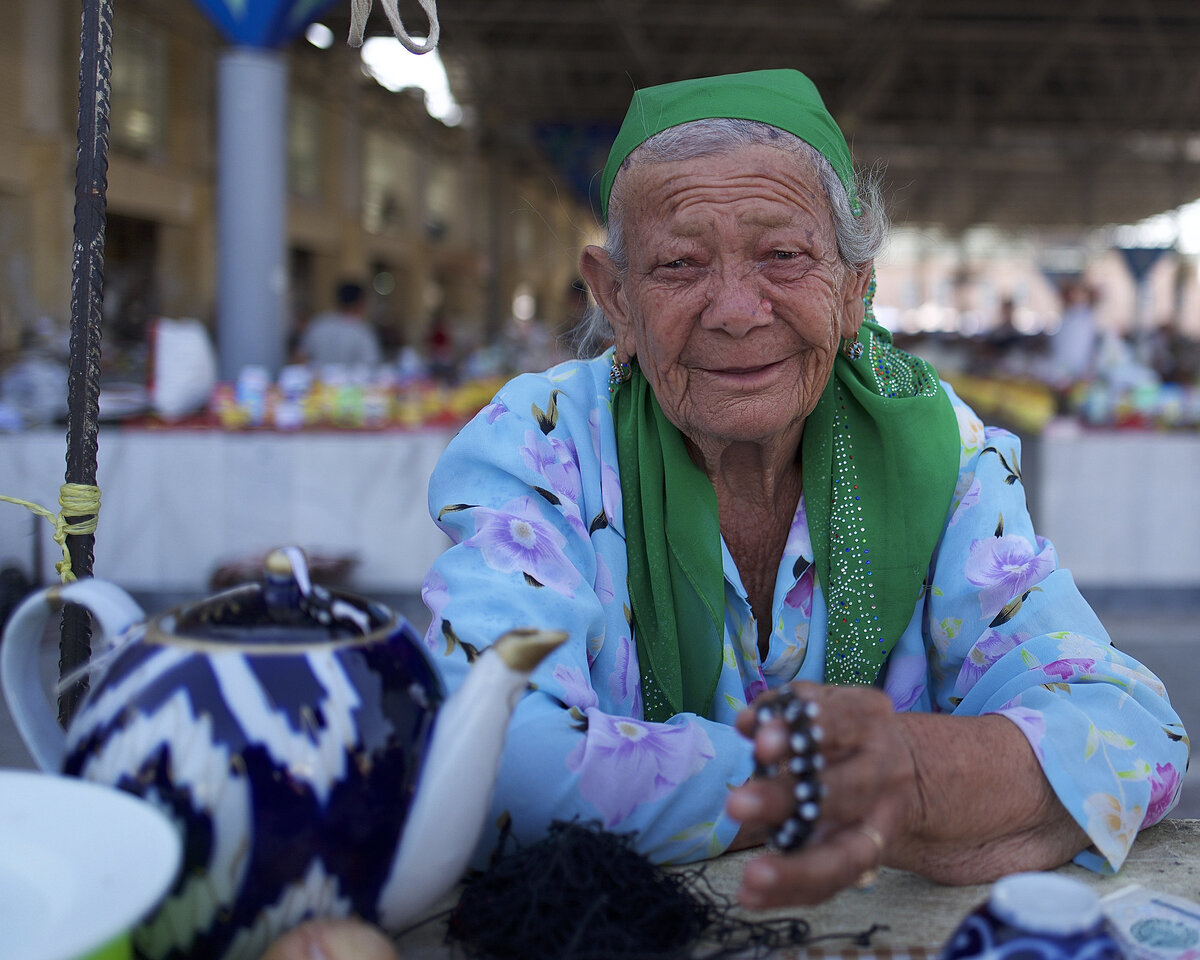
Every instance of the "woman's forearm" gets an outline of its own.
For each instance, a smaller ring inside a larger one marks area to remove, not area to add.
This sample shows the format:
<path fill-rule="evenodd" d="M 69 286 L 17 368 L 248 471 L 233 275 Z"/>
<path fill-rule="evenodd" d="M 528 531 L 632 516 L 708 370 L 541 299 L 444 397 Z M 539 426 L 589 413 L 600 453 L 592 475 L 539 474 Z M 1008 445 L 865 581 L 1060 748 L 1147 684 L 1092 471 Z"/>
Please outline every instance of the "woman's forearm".
<path fill-rule="evenodd" d="M 895 718 L 912 757 L 912 777 L 899 829 L 890 842 L 884 858 L 890 865 L 905 868 L 945 883 L 985 882 L 1015 870 L 1048 869 L 1064 863 L 1088 845 L 1089 839 L 1056 797 L 1023 733 L 1004 716 L 958 717 L 907 712 Z"/>

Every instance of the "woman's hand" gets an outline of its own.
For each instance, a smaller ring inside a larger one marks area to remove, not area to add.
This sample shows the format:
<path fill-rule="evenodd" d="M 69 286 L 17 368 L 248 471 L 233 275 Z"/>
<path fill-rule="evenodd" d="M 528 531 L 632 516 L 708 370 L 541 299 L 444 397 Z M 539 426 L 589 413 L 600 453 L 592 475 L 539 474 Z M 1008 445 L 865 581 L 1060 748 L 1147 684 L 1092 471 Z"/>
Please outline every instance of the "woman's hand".
<path fill-rule="evenodd" d="M 842 889 L 868 879 L 881 864 L 905 868 L 947 883 L 985 882 L 1017 869 L 1046 869 L 1060 865 L 1084 847 L 1088 839 L 1056 800 L 1029 745 L 1015 724 L 998 715 L 959 718 L 943 715 L 894 712 L 889 697 L 874 688 L 793 683 L 796 694 L 818 705 L 824 759 L 820 818 L 809 842 L 793 854 L 769 853 L 748 863 L 738 899 L 750 908 L 821 902 Z M 760 838 L 792 813 L 791 778 L 784 773 L 772 779 L 754 778 L 730 794 L 726 811 L 743 825 L 738 839 Z M 738 716 L 738 730 L 754 738 L 756 759 L 762 764 L 782 763 L 788 756 L 786 727 L 779 719 L 762 725 L 755 734 L 756 714 L 752 707 Z"/>
<path fill-rule="evenodd" d="M 885 858 L 889 839 L 905 832 L 909 812 L 905 801 L 912 796 L 915 767 L 908 744 L 902 739 L 889 698 L 873 688 L 827 686 L 798 682 L 792 686 L 798 696 L 818 705 L 819 712 L 813 722 L 821 728 L 822 790 L 820 818 L 811 840 L 799 850 L 788 855 L 770 854 L 752 861 L 747 867 L 739 897 L 744 906 L 757 908 L 792 903 L 818 903 L 876 870 Z M 743 824 L 743 829 L 760 835 L 789 816 L 794 806 L 791 777 L 783 773 L 774 779 L 755 778 L 731 793 L 727 806 L 728 813 Z M 776 719 L 762 725 L 754 737 L 756 758 L 762 764 L 784 763 L 788 755 L 787 730 L 782 720 Z M 746 736 L 754 734 L 756 712 L 751 708 L 740 715 L 736 727 Z"/>

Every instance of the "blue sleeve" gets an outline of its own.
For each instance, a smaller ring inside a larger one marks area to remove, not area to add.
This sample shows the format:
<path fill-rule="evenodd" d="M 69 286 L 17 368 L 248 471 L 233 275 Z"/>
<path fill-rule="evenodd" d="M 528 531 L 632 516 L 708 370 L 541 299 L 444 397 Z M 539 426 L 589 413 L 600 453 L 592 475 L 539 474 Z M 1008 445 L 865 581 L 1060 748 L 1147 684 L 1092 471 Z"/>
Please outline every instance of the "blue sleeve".
<path fill-rule="evenodd" d="M 727 789 L 748 779 L 752 765 L 749 744 L 728 724 L 683 714 L 661 724 L 642 721 L 636 648 L 631 639 L 620 494 L 606 386 L 589 364 L 573 362 L 511 382 L 449 445 L 429 481 L 430 514 L 454 543 L 432 567 L 422 591 L 433 616 L 426 641 L 449 690 L 458 689 L 475 653 L 511 628 L 529 626 L 567 631 L 570 639 L 539 667 L 512 717 L 487 827 L 476 852 L 475 863 L 482 866 L 497 842 L 497 822 L 510 817 L 513 838 L 524 844 L 541 838 L 553 820 L 598 821 L 614 832 L 636 834 L 635 847 L 656 862 L 685 862 L 718 854 L 730 843 L 738 827 L 723 814 Z"/>
<path fill-rule="evenodd" d="M 985 428 L 966 406 L 957 406 L 964 443 L 962 470 L 948 524 L 936 556 L 924 621 L 934 709 L 962 715 L 1003 714 L 1022 729 L 1058 799 L 1094 842 L 1077 860 L 1094 869 L 1119 869 L 1140 829 L 1160 821 L 1177 802 L 1190 751 L 1186 735 L 1161 681 L 1137 661 L 1114 648 L 1103 626 L 1078 591 L 1069 571 L 1060 566 L 1052 543 L 1034 533 L 1021 482 L 1021 442 L 1007 431 Z"/>

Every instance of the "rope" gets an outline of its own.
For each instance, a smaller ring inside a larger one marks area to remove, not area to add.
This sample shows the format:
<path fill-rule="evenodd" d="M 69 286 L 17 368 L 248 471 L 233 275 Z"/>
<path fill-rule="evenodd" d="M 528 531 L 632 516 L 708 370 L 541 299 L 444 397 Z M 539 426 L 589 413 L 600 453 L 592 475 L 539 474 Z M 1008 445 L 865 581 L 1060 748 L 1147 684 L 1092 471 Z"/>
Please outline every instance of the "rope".
<path fill-rule="evenodd" d="M 388 18 L 396 37 L 407 50 L 418 55 L 430 52 L 436 48 L 440 34 L 440 27 L 437 15 L 436 0 L 417 0 L 429 20 L 429 31 L 424 43 L 415 42 L 404 26 L 398 10 L 398 0 L 380 0 L 381 5 Z M 358 47 L 362 45 L 365 31 L 373 0 L 351 0 L 351 22 L 348 42 L 351 47 Z"/>
<path fill-rule="evenodd" d="M 98 486 L 74 483 L 65 483 L 60 487 L 59 496 L 60 511 L 56 514 L 36 503 L 23 499 L 0 495 L 0 500 L 23 506 L 36 515 L 44 518 L 54 526 L 53 538 L 62 550 L 63 558 L 54 567 L 64 583 L 73 581 L 77 578 L 71 568 L 71 557 L 65 541 L 68 535 L 88 535 L 94 533 L 97 527 L 100 504 L 100 490 Z M 84 518 L 73 523 L 67 523 L 67 516 Z"/>

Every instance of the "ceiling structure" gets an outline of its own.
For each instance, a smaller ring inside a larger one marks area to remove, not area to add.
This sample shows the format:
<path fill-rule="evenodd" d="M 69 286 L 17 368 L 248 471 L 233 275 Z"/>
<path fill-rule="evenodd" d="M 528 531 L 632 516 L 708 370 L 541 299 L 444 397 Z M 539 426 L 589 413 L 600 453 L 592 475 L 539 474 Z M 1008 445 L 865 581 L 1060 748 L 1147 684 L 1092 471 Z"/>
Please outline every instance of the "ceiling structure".
<path fill-rule="evenodd" d="M 977 224 L 1074 228 L 1133 222 L 1200 197 L 1200 2 L 1193 0 L 625 0 L 438 0 L 442 55 L 458 102 L 472 109 L 486 136 L 515 150 L 549 142 L 563 165 L 592 178 L 603 164 L 604 150 L 634 88 L 687 77 L 789 65 L 810 74 L 846 133 L 859 166 L 883 165 L 886 191 L 896 223 L 940 226 L 953 233 Z M 411 31 L 419 34 L 427 23 L 415 0 L 402 0 L 400 10 Z M 376 3 L 367 34 L 391 34 Z M 322 19 L 345 37 L 349 10 Z"/>

